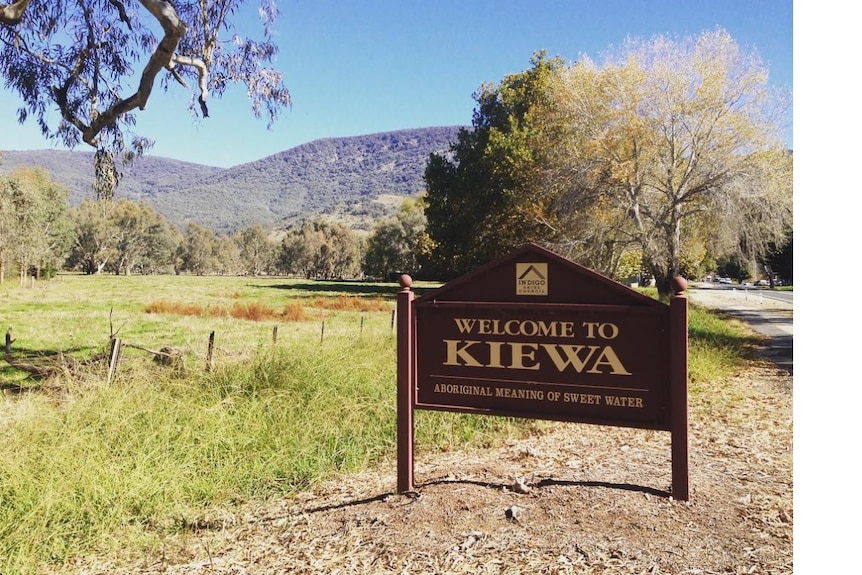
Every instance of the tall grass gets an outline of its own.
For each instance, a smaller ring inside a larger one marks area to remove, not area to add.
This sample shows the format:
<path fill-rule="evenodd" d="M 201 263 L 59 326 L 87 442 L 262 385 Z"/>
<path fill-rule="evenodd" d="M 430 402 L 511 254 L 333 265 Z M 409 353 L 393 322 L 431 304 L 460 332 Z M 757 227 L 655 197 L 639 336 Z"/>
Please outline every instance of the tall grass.
<path fill-rule="evenodd" d="M 690 306 L 689 315 L 689 377 L 691 385 L 697 390 L 705 383 L 724 377 L 730 372 L 737 369 L 752 357 L 754 349 L 762 340 L 762 336 L 757 335 L 737 320 L 726 315 L 696 306 Z"/>
<path fill-rule="evenodd" d="M 318 320 L 290 324 L 286 339 L 273 346 L 251 319 L 219 319 L 230 352 L 212 370 L 192 369 L 184 374 L 154 367 L 146 358 L 134 360 L 108 386 L 100 369 L 76 374 L 59 390 L 44 391 L 37 387 L 19 396 L 7 396 L 0 409 L 0 434 L 5 448 L 0 453 L 0 574 L 33 573 L 46 564 L 62 564 L 77 555 L 154 547 L 161 536 L 200 525 L 207 512 L 246 502 L 291 495 L 336 472 L 359 470 L 394 454 L 396 432 L 395 399 L 395 342 L 386 305 L 350 311 L 354 294 L 312 294 L 286 289 L 274 293 L 304 297 L 302 304 L 320 310 L 329 299 L 339 315 L 327 315 L 327 336 L 320 341 Z M 725 319 L 696 308 L 691 311 L 691 379 L 698 394 L 740 366 L 742 351 L 754 341 L 746 332 Z M 419 450 L 450 450 L 470 444 L 485 446 L 531 432 L 536 424 L 523 420 L 421 411 L 417 413 L 416 441 Z M 134 325 L 127 326 L 136 337 L 199 343 L 190 333 L 210 326 L 199 316 L 164 315 L 153 320 L 142 308 L 172 292 L 153 283 L 139 292 L 132 283 L 121 308 L 130 324 L 149 321 L 149 332 Z M 250 299 L 263 288 L 225 282 L 214 298 L 211 279 L 205 289 L 182 277 L 189 303 L 208 307 L 213 301 Z M 3 310 L 6 320 L 29 308 L 32 321 L 39 325 L 70 313 L 61 306 L 41 308 L 25 297 L 63 299 L 57 294 L 17 293 L 11 298 L 18 311 Z M 269 297 L 256 303 L 277 310 L 291 304 L 289 297 Z M 105 313 L 105 303 L 82 312 L 95 316 Z"/>

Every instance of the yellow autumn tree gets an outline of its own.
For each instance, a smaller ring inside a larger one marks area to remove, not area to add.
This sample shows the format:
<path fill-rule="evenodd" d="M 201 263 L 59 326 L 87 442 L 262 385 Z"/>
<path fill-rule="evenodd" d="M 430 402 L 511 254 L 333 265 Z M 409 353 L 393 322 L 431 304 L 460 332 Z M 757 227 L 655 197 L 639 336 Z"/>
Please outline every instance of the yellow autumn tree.
<path fill-rule="evenodd" d="M 792 225 L 792 155 L 780 138 L 788 108 L 784 96 L 768 85 L 768 69 L 755 51 L 745 51 L 722 29 L 678 40 L 660 36 L 647 40 L 632 39 L 607 54 L 601 65 L 586 58 L 556 73 L 543 117 L 554 153 L 547 155 L 547 189 L 555 189 L 555 205 L 562 210 L 588 202 L 592 210 L 601 209 L 601 217 L 583 218 L 583 211 L 570 219 L 578 225 L 566 230 L 572 244 L 601 232 L 620 249 L 633 243 L 639 247 L 661 293 L 668 294 L 672 278 L 682 272 L 686 241 L 704 245 L 709 249 L 742 252 L 748 257 L 759 257 L 767 245 L 780 245 Z"/>

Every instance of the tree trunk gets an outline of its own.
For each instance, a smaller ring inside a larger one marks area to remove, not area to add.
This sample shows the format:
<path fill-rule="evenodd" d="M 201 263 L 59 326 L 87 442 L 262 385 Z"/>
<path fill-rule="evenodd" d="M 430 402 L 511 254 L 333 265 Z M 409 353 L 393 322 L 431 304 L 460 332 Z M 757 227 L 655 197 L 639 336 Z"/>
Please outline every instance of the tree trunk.
<path fill-rule="evenodd" d="M 671 287 L 673 278 L 673 274 L 669 272 L 663 273 L 654 273 L 656 282 L 656 285 L 660 299 L 664 300 L 670 297 L 671 293 Z"/>
<path fill-rule="evenodd" d="M 650 257 L 646 265 L 654 277 L 659 296 L 663 300 L 667 299 L 671 294 L 671 287 L 674 276 L 674 271 L 665 267 L 662 263 Z"/>

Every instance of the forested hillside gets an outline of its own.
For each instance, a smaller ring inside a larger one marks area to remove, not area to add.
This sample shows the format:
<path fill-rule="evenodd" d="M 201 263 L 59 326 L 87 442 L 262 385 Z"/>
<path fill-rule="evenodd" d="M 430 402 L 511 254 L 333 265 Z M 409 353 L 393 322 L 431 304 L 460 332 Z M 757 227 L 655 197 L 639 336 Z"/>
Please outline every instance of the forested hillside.
<path fill-rule="evenodd" d="M 79 204 L 84 198 L 95 198 L 92 188 L 93 178 L 93 153 L 46 149 L 35 151 L 0 151 L 0 173 L 8 174 L 16 168 L 27 166 L 36 166 L 44 168 L 50 175 L 52 179 L 67 187 L 70 193 L 70 203 L 74 206 Z M 133 166 L 127 167 L 117 192 L 117 197 L 138 200 L 148 200 L 162 190 L 189 182 L 200 180 L 224 170 L 220 168 L 184 162 L 161 157 L 145 156 L 137 159 Z"/>
<path fill-rule="evenodd" d="M 181 225 L 194 221 L 221 234 L 255 225 L 275 226 L 309 215 L 338 212 L 370 221 L 383 210 L 377 198 L 414 195 L 424 189 L 423 174 L 430 153 L 446 150 L 457 137 L 458 127 L 431 127 L 353 137 L 316 140 L 259 160 L 225 169 L 151 156 L 140 158 L 125 173 L 116 194 L 118 198 L 145 200 L 171 221 Z M 92 153 L 60 150 L 4 151 L 0 154 L 0 173 L 8 173 L 18 166 L 40 166 L 47 170 L 53 179 L 69 188 L 71 205 L 78 205 L 84 198 L 92 197 Z"/>

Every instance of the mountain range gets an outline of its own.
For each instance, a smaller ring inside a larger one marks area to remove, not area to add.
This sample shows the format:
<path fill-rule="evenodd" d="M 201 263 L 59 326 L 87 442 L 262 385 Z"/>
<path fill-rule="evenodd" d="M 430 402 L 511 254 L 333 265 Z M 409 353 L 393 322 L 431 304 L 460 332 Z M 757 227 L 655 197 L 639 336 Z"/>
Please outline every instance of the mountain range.
<path fill-rule="evenodd" d="M 124 169 L 115 197 L 147 202 L 170 221 L 182 227 L 193 221 L 222 234 L 244 229 L 256 224 L 271 228 L 282 228 L 304 218 L 324 216 L 341 220 L 356 229 L 370 229 L 376 219 L 395 210 L 405 197 L 415 196 L 425 189 L 423 175 L 431 152 L 446 152 L 457 137 L 460 126 L 410 129 L 352 137 L 320 139 L 247 163 L 228 168 L 222 168 L 145 155 Z M 93 153 L 61 150 L 0 151 L 0 173 L 7 174 L 21 166 L 36 166 L 45 169 L 53 180 L 67 187 L 72 207 L 93 196 Z"/>

